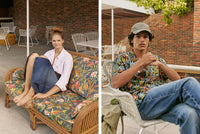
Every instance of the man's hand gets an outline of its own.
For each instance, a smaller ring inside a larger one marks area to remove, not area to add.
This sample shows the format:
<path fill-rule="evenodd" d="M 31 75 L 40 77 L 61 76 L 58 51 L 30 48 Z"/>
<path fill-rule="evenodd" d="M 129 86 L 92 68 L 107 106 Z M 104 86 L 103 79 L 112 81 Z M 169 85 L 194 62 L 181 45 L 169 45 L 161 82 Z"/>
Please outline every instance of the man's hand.
<path fill-rule="evenodd" d="M 152 63 L 157 61 L 156 57 L 150 52 L 149 52 L 145 54 L 144 54 L 141 59 L 141 62 L 143 62 L 143 66 L 145 67 L 151 64 Z"/>
<path fill-rule="evenodd" d="M 32 98 L 46 98 L 47 96 L 47 95 L 42 93 L 38 93 Z"/>
<path fill-rule="evenodd" d="M 162 63 L 161 62 L 157 60 L 154 62 L 150 63 L 151 66 L 158 66 Z"/>

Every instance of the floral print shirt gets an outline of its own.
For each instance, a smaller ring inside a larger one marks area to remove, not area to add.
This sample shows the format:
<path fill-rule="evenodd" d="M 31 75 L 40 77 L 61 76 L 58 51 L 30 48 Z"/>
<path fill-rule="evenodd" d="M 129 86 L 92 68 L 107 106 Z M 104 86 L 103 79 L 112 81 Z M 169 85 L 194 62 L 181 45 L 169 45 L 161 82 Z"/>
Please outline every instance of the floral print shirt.
<path fill-rule="evenodd" d="M 157 86 L 164 84 L 168 78 L 167 77 L 165 73 L 157 66 L 148 66 L 148 68 L 147 70 L 143 68 L 136 73 L 130 81 L 123 86 L 119 88 L 121 91 L 125 91 L 130 93 L 133 97 L 136 102 L 137 106 L 139 107 L 143 99 L 149 90 L 154 87 Z M 135 64 L 138 60 L 132 49 L 130 52 L 120 54 L 115 60 L 113 66 L 113 71 L 112 76 L 114 76 L 128 69 Z M 154 55 L 159 61 L 166 65 L 166 63 L 163 59 L 158 57 L 159 56 Z"/>

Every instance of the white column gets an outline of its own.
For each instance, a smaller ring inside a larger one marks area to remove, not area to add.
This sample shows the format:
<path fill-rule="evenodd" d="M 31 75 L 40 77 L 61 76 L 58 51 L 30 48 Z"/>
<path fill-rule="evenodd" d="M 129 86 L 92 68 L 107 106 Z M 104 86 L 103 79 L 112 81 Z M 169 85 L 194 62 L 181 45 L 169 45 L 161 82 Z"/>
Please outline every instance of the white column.
<path fill-rule="evenodd" d="M 112 7 L 111 11 L 111 15 L 112 13 L 111 18 L 111 26 L 112 26 L 111 30 L 112 32 L 111 34 L 112 38 L 111 36 L 112 40 L 111 38 L 112 42 L 112 61 L 114 61 L 114 10 Z"/>
<path fill-rule="evenodd" d="M 27 11 L 27 29 L 26 27 L 27 33 L 27 58 L 29 55 L 29 0 L 27 0 L 27 9 L 26 7 Z"/>

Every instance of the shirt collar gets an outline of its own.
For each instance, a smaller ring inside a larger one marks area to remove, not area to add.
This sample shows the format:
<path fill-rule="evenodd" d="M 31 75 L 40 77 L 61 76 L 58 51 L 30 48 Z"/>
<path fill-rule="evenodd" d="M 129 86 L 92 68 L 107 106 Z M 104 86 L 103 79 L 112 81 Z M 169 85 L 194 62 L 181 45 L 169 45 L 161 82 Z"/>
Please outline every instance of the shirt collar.
<path fill-rule="evenodd" d="M 131 49 L 130 54 L 135 56 L 136 57 L 134 53 L 133 49 Z"/>
<path fill-rule="evenodd" d="M 129 51 L 131 61 L 135 61 L 134 62 L 138 60 L 138 59 L 135 54 L 133 49 Z"/>

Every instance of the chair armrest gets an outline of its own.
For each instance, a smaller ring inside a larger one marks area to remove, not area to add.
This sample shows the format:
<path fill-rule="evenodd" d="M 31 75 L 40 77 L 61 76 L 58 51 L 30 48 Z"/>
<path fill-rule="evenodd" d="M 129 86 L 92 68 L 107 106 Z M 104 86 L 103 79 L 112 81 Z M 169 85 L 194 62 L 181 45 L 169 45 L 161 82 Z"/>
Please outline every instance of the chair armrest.
<path fill-rule="evenodd" d="M 15 67 L 17 68 L 13 68 L 9 70 L 6 74 L 5 78 L 5 82 L 12 79 L 13 74 L 15 71 L 16 70 L 24 67 Z"/>
<path fill-rule="evenodd" d="M 112 45 L 103 45 L 102 48 L 112 48 Z"/>
<path fill-rule="evenodd" d="M 72 134 L 79 134 L 89 130 L 93 131 L 93 133 L 96 132 L 98 132 L 98 101 L 96 101 L 91 104 L 87 106 L 79 113 L 75 119 L 73 127 Z"/>
<path fill-rule="evenodd" d="M 100 55 L 104 56 L 108 55 L 112 55 L 112 53 L 103 53 Z"/>
<path fill-rule="evenodd" d="M 105 95 L 118 99 L 120 103 L 122 110 L 125 114 L 135 120 L 139 124 L 142 120 L 139 113 L 138 109 L 134 100 L 131 94 L 127 92 L 120 91 L 119 89 L 112 88 L 111 86 L 107 85 L 108 86 L 104 86 L 104 88 L 102 90 L 103 93 L 102 96 Z"/>

